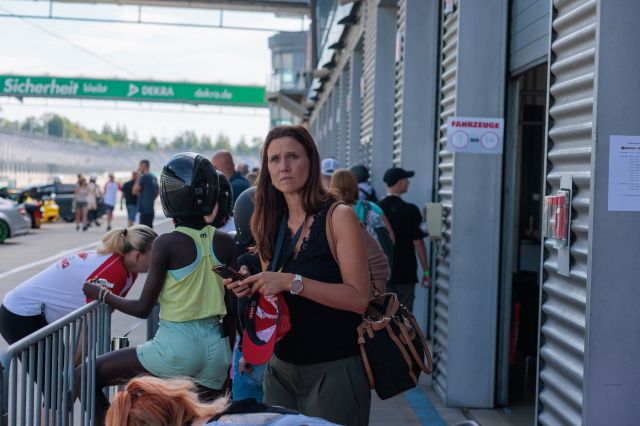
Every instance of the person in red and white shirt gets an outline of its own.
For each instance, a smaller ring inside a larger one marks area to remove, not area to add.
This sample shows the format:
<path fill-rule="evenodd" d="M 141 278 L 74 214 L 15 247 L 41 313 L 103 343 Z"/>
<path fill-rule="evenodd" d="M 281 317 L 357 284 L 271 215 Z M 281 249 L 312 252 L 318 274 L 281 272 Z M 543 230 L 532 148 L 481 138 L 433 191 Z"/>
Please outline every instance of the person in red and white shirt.
<path fill-rule="evenodd" d="M 24 282 L 6 294 L 0 307 L 0 333 L 10 345 L 92 301 L 83 294 L 83 284 L 88 281 L 99 279 L 115 294 L 125 296 L 135 281 L 138 273 L 148 271 L 152 244 L 157 235 L 151 228 L 143 225 L 136 225 L 129 228 L 112 230 L 103 237 L 101 244 L 95 251 L 87 251 L 68 255 Z"/>

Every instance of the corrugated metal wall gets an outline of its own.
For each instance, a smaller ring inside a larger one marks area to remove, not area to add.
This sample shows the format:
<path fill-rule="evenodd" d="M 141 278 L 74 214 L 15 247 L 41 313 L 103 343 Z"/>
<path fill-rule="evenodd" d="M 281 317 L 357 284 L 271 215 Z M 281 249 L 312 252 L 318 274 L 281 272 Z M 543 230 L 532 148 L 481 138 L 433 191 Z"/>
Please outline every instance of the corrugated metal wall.
<path fill-rule="evenodd" d="M 345 101 L 345 115 L 344 119 L 345 123 L 345 164 L 352 164 L 355 157 L 354 153 L 351 152 L 351 142 L 353 137 L 352 132 L 352 127 L 354 118 L 353 115 L 353 105 L 354 99 L 352 89 L 353 82 L 352 81 L 352 64 L 353 58 L 346 63 L 344 70 L 346 75 L 343 83 L 344 85 L 344 93 L 346 97 Z M 359 99 L 355 101 L 359 103 Z"/>
<path fill-rule="evenodd" d="M 317 129 L 314 135 L 315 140 L 318 147 L 319 153 L 322 157 L 324 154 L 323 138 L 322 135 L 324 122 L 323 121 L 324 113 L 321 105 L 317 110 L 318 110 L 316 117 Z"/>
<path fill-rule="evenodd" d="M 326 115 L 327 127 L 327 137 L 326 135 L 328 149 L 324 157 L 336 157 L 336 142 L 334 122 L 334 101 L 336 97 L 335 85 L 326 101 L 327 117 Z"/>
<path fill-rule="evenodd" d="M 549 44 L 549 16 L 550 0 L 511 0 L 510 35 L 510 43 L 509 47 L 510 53 L 509 68 L 512 73 L 518 73 L 519 71 L 541 63 L 547 60 Z"/>
<path fill-rule="evenodd" d="M 341 157 L 342 143 L 341 139 L 339 122 L 340 124 L 340 93 L 339 76 L 333 89 L 332 104 L 332 134 L 334 149 L 334 158 L 339 159 L 339 161 Z M 344 164 L 340 161 L 341 165 Z"/>
<path fill-rule="evenodd" d="M 377 0 L 365 0 L 363 5 L 364 29 L 363 70 L 362 77 L 363 81 L 361 97 L 362 101 L 361 114 L 361 133 L 360 162 L 371 168 L 372 157 L 373 131 L 374 105 L 374 92 L 376 48 L 377 6 Z"/>
<path fill-rule="evenodd" d="M 537 416 L 539 423 L 545 425 L 578 425 L 582 423 L 587 273 L 592 144 L 594 112 L 593 108 L 595 71 L 597 0 L 554 0 L 552 52 L 550 67 L 549 111 L 547 158 L 547 194 L 555 193 L 559 188 L 561 176 L 572 175 L 574 187 L 571 230 L 571 264 L 569 278 L 559 274 L 557 250 L 547 243 L 545 247 L 544 273 L 541 298 L 541 324 Z"/>
<path fill-rule="evenodd" d="M 339 96 L 337 101 L 338 109 L 336 117 L 337 122 L 338 144 L 338 159 L 343 167 L 348 166 L 348 160 L 347 155 L 349 143 L 348 141 L 347 128 L 348 123 L 346 105 L 348 93 L 347 91 L 348 69 L 346 66 L 342 71 L 339 78 L 337 87 Z"/>
<path fill-rule="evenodd" d="M 360 162 L 360 158 L 359 154 L 361 145 L 360 131 L 361 115 L 361 101 L 360 84 L 362 73 L 362 60 L 363 56 L 362 49 L 362 38 L 359 39 L 358 45 L 354 51 L 348 65 L 349 72 L 347 97 L 348 135 L 348 163 L 352 165 Z"/>
<path fill-rule="evenodd" d="M 327 155 L 328 150 L 327 141 L 326 135 L 328 130 L 327 109 L 327 104 L 326 100 L 322 105 L 320 113 L 320 136 L 322 151 L 321 149 L 320 153 L 323 158 Z"/>
<path fill-rule="evenodd" d="M 310 128 L 315 141 L 319 148 L 319 146 L 320 142 L 318 137 L 319 127 L 318 122 L 319 124 L 319 120 L 317 118 L 315 119 L 310 121 Z"/>
<path fill-rule="evenodd" d="M 448 324 L 449 298 L 448 299 L 450 270 L 449 257 L 451 245 L 453 173 L 453 155 L 446 150 L 447 118 L 455 114 L 456 96 L 456 86 L 458 39 L 458 11 L 454 10 L 451 14 L 442 16 L 441 27 L 439 110 L 439 146 L 437 174 L 437 198 L 443 205 L 443 238 L 437 243 L 436 266 L 435 270 L 436 274 L 434 293 L 434 358 L 435 368 L 433 374 L 434 387 L 441 397 L 446 400 Z"/>
<path fill-rule="evenodd" d="M 404 89 L 403 85 L 404 79 L 404 42 L 406 22 L 406 8 L 407 10 L 406 0 L 399 0 L 397 10 L 396 52 L 395 63 L 395 97 L 394 101 L 393 156 L 393 165 L 400 167 L 402 159 L 402 131 L 403 109 L 403 97 Z"/>

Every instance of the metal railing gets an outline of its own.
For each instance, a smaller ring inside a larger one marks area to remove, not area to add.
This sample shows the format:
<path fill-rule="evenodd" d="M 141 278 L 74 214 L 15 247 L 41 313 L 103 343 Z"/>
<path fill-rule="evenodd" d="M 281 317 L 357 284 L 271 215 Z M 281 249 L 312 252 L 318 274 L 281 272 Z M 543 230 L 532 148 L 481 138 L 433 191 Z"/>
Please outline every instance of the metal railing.
<path fill-rule="evenodd" d="M 110 350 L 111 319 L 111 307 L 94 301 L 13 344 L 0 354 L 0 365 L 2 369 L 0 388 L 1 400 L 0 413 L 3 425 L 92 425 L 94 420 L 95 401 L 96 357 Z M 75 374 L 76 366 L 79 374 L 77 387 Z"/>

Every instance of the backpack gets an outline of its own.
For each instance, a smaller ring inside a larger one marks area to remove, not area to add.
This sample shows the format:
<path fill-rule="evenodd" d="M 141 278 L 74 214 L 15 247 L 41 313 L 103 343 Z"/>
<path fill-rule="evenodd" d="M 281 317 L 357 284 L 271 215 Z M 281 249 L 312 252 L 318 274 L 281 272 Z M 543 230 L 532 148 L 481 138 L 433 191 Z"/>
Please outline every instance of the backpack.
<path fill-rule="evenodd" d="M 371 282 L 380 293 L 384 293 L 386 289 L 386 285 L 390 275 L 390 265 L 387 257 L 381 246 L 376 240 L 366 229 L 362 223 L 360 223 L 363 236 L 365 241 L 365 245 L 369 268 Z M 336 262 L 338 262 L 336 250 L 334 234 L 331 219 L 334 209 L 340 204 L 346 204 L 339 202 L 335 202 L 329 209 L 327 214 L 326 229 L 326 233 L 331 252 Z M 374 290 L 372 287 L 371 291 L 373 295 Z"/>
<path fill-rule="evenodd" d="M 394 244 L 387 227 L 381 215 L 379 214 L 371 208 L 371 203 L 367 201 L 360 201 L 364 209 L 363 217 L 361 220 L 365 226 L 369 234 L 374 237 L 384 252 L 387 258 L 389 266 L 393 265 L 394 249 Z"/>
<path fill-rule="evenodd" d="M 359 196 L 360 200 L 368 201 L 377 202 L 377 196 L 373 187 L 370 187 L 370 191 L 365 190 L 359 183 L 358 187 L 359 191 Z"/>

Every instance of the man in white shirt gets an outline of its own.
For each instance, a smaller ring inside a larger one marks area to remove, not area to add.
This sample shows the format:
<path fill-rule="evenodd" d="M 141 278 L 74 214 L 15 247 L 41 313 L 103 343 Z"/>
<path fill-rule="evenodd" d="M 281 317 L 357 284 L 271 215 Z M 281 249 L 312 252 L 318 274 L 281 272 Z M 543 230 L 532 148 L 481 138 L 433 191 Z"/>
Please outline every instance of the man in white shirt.
<path fill-rule="evenodd" d="M 103 194 L 103 200 L 105 211 L 107 215 L 107 231 L 111 230 L 111 224 L 113 216 L 113 211 L 116 204 L 117 194 L 120 189 L 120 185 L 114 180 L 114 176 L 111 172 L 108 176 L 109 178 L 108 182 L 105 184 Z"/>

